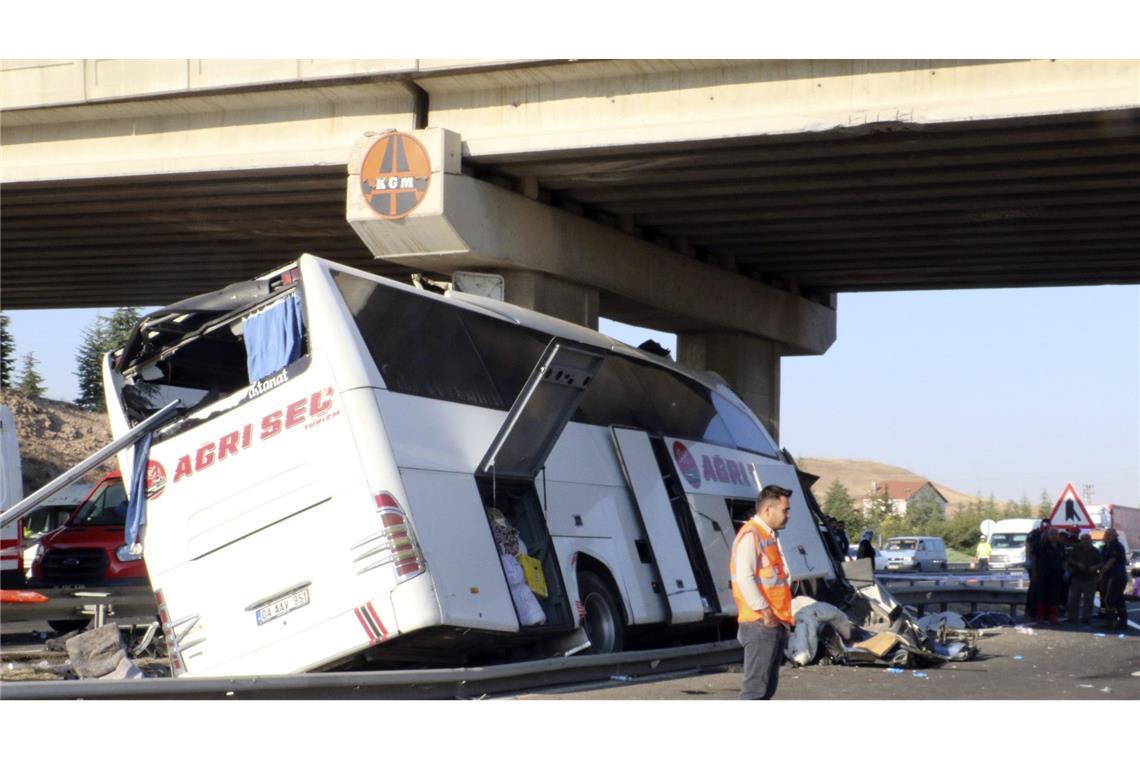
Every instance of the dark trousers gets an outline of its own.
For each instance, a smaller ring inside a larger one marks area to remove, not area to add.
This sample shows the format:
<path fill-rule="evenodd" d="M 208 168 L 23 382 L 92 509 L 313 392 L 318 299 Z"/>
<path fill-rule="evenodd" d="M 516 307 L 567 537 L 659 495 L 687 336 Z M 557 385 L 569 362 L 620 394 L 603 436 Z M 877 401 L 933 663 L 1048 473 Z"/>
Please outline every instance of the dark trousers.
<path fill-rule="evenodd" d="M 1102 593 L 1102 607 L 1108 617 L 1108 623 L 1110 627 L 1127 627 L 1127 611 L 1123 596 L 1124 590 L 1127 580 L 1127 576 L 1121 575 L 1113 575 L 1105 578 Z"/>
<path fill-rule="evenodd" d="M 749 700 L 763 700 L 770 699 L 776 691 L 786 637 L 784 626 L 770 627 L 759 622 L 739 623 L 737 638 L 744 650 L 742 691 L 739 698 Z"/>

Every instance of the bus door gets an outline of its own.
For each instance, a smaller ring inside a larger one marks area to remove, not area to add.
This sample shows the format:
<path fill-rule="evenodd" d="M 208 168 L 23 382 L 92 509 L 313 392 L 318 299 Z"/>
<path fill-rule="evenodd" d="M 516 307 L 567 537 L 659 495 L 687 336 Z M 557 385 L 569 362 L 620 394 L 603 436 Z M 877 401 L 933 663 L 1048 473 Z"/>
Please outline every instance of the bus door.
<path fill-rule="evenodd" d="M 675 624 L 703 620 L 709 602 L 699 589 L 693 561 L 679 522 L 686 517 L 691 524 L 692 518 L 685 503 L 685 515 L 679 514 L 674 508 L 649 436 L 645 431 L 626 428 L 610 427 L 619 461 L 642 521 L 669 610 L 669 622 Z"/>
<path fill-rule="evenodd" d="M 490 519 L 493 507 L 517 530 L 526 546 L 526 553 L 541 563 L 548 595 L 540 601 L 548 626 L 573 628 L 575 622 L 544 512 L 535 487 L 535 480 L 567 424 L 578 408 L 590 383 L 604 360 L 603 353 L 586 346 L 554 338 L 547 346 L 520 392 L 476 471 L 478 486 Z"/>

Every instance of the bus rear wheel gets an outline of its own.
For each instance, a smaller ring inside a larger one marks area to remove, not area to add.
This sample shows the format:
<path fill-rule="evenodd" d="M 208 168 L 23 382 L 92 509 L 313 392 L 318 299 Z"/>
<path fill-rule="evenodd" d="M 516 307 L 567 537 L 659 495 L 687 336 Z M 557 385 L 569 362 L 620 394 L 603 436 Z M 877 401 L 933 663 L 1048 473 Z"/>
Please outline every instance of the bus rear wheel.
<path fill-rule="evenodd" d="M 584 626 L 591 645 L 586 653 L 595 654 L 604 654 L 622 651 L 624 644 L 624 624 L 621 610 L 614 594 L 602 578 L 590 571 L 581 571 L 578 580 L 580 598 L 585 609 L 585 617 Z"/>

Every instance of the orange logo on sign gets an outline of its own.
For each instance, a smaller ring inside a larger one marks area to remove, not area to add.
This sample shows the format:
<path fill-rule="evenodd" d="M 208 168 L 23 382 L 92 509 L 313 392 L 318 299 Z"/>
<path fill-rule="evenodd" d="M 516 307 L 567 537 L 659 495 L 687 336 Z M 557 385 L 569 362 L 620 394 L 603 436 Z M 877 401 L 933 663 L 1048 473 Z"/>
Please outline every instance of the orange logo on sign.
<path fill-rule="evenodd" d="M 431 169 L 427 151 L 420 142 L 410 135 L 399 133 L 390 133 L 381 137 L 374 143 L 365 156 L 360 173 L 361 189 L 365 200 L 371 208 L 384 218 L 394 220 L 404 218 L 416 208 L 425 196 L 430 181 Z"/>

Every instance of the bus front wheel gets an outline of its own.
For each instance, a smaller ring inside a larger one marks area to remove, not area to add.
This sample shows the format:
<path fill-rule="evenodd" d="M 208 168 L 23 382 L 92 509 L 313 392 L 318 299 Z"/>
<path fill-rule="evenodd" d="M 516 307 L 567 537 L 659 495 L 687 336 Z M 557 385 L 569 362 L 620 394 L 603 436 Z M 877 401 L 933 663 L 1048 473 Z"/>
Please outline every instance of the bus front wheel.
<path fill-rule="evenodd" d="M 587 651 L 591 654 L 604 654 L 622 651 L 624 644 L 624 624 L 621 610 L 614 594 L 602 578 L 590 571 L 581 571 L 578 581 L 580 598 L 585 609 L 585 617 L 584 626 L 591 645 Z"/>

